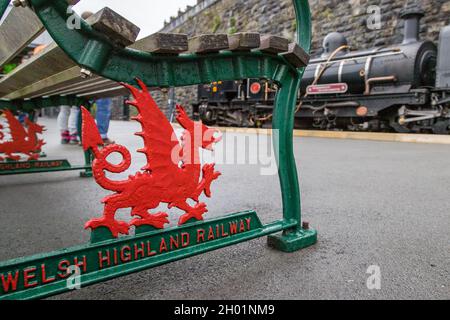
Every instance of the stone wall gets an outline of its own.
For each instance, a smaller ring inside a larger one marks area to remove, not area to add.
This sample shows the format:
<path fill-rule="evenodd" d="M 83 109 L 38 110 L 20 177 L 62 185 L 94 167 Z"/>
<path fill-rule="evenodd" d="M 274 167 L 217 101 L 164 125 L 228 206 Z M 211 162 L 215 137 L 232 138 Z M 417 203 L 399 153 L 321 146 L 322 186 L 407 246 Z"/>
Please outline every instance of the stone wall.
<path fill-rule="evenodd" d="M 350 44 L 356 48 L 366 48 L 374 46 L 380 43 L 391 44 L 398 43 L 402 39 L 403 23 L 399 16 L 400 10 L 409 0 L 310 0 L 313 24 L 313 52 L 319 50 L 323 39 L 326 34 L 335 31 L 342 32 L 348 39 Z M 185 20 L 181 20 L 179 24 L 167 24 L 163 31 L 168 32 L 179 32 L 186 33 L 190 36 L 203 33 L 230 33 L 242 31 L 254 31 L 279 35 L 292 39 L 295 37 L 295 19 L 291 0 L 221 0 L 213 2 L 210 6 Z M 444 26 L 450 24 L 450 0 L 416 0 L 426 12 L 426 16 L 422 21 L 421 36 L 437 41 L 439 30 Z M 367 27 L 367 21 L 372 16 L 371 6 L 377 6 L 381 14 L 381 28 L 372 30 Z M 186 13 L 179 12 L 181 18 L 194 8 L 190 7 Z M 199 3 L 207 1 L 211 0 L 198 0 Z M 175 22 L 178 18 L 172 18 Z"/>
<path fill-rule="evenodd" d="M 291 0 L 198 0 L 197 7 L 188 7 L 184 13 L 180 11 L 178 17 L 172 17 L 162 31 L 186 33 L 190 36 L 205 33 L 232 33 L 242 31 L 254 31 L 284 36 L 292 40 L 295 39 L 295 19 Z M 320 51 L 324 36 L 333 31 L 341 32 L 346 36 L 351 47 L 355 49 L 368 48 L 378 45 L 388 45 L 402 42 L 403 22 L 399 17 L 399 12 L 408 0 L 310 0 L 313 23 L 313 54 Z M 450 0 L 417 0 L 426 12 L 426 16 L 422 21 L 421 36 L 437 41 L 440 29 L 444 26 L 450 24 Z M 189 107 L 192 102 L 196 100 L 196 88 L 177 89 L 177 102 Z M 369 10 L 380 10 L 381 28 L 372 30 L 367 23 L 374 11 Z M 163 109 L 167 111 L 167 95 L 155 94 Z"/>

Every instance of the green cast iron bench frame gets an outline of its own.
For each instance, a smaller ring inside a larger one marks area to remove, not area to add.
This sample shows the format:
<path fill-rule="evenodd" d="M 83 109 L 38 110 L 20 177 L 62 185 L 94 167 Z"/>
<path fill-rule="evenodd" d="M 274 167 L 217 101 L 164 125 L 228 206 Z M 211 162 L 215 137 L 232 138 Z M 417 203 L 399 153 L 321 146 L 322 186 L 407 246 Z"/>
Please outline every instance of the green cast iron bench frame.
<path fill-rule="evenodd" d="M 300 82 L 304 72 L 304 67 L 297 68 L 282 55 L 267 53 L 256 50 L 243 52 L 224 51 L 206 54 L 157 55 L 137 50 L 117 47 L 104 35 L 95 30 L 83 20 L 79 30 L 69 30 L 66 26 L 68 3 L 64 0 L 29 0 L 29 3 L 57 44 L 80 66 L 98 75 L 112 80 L 136 84 L 135 78 L 140 78 L 148 87 L 174 87 L 205 84 L 220 80 L 237 80 L 249 78 L 265 78 L 273 81 L 279 87 L 273 117 L 274 145 L 282 194 L 283 219 L 264 225 L 259 220 L 255 211 L 246 211 L 219 218 L 161 231 L 155 231 L 114 239 L 105 234 L 93 237 L 90 244 L 55 252 L 14 260 L 0 264 L 0 275 L 6 275 L 14 270 L 21 270 L 30 265 L 55 264 L 66 256 L 68 260 L 83 256 L 87 259 L 89 265 L 95 258 L 98 250 L 117 248 L 126 245 L 130 247 L 138 241 L 144 242 L 182 232 L 192 232 L 196 228 L 203 228 L 245 218 L 252 222 L 251 230 L 236 236 L 212 241 L 146 258 L 140 261 L 135 261 L 110 267 L 106 269 L 87 269 L 81 276 L 82 285 L 84 286 L 206 252 L 268 235 L 268 245 L 284 252 L 292 252 L 314 244 L 317 240 L 317 231 L 302 226 L 300 189 L 293 149 L 293 137 L 294 115 Z M 311 36 L 311 22 L 308 0 L 293 0 L 297 23 L 297 42 L 306 52 L 310 52 Z M 33 298 L 43 297 L 68 291 L 65 281 L 59 280 L 45 285 L 25 290 L 22 285 L 17 292 L 0 295 L 0 299 Z"/>

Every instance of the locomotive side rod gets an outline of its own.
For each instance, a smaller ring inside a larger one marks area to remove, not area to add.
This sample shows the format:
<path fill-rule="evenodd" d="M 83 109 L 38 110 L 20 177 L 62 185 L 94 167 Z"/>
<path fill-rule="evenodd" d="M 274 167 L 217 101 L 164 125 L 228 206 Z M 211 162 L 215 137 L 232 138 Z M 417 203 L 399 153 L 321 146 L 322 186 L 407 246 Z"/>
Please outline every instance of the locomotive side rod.
<path fill-rule="evenodd" d="M 426 120 L 438 118 L 442 116 L 443 114 L 442 110 L 411 110 L 403 106 L 403 107 L 399 109 L 399 114 L 400 118 L 398 122 L 401 125 L 408 123 L 411 123 Z M 416 116 L 418 117 L 410 118 L 404 118 L 407 116 Z"/>

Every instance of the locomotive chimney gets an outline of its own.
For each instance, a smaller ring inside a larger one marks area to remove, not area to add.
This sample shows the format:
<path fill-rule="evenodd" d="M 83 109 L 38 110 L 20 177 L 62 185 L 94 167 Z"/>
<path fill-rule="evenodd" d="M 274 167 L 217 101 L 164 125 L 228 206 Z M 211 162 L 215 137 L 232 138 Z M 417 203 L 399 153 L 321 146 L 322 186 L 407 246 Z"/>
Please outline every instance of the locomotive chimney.
<path fill-rule="evenodd" d="M 400 14 L 400 18 L 404 20 L 404 35 L 403 44 L 413 43 L 419 41 L 420 27 L 420 20 L 424 17 L 425 13 L 423 9 L 415 1 L 412 3 L 407 3 L 403 10 L 402 10 Z"/>

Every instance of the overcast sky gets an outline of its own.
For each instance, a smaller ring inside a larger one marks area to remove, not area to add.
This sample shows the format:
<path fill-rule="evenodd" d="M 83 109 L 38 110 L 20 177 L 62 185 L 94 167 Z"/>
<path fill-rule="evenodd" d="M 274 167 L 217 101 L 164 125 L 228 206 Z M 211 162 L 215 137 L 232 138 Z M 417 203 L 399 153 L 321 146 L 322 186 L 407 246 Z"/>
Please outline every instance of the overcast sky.
<path fill-rule="evenodd" d="M 74 8 L 77 13 L 80 14 L 84 11 L 88 10 L 95 13 L 104 7 L 109 7 L 128 19 L 141 28 L 139 38 L 149 35 L 161 29 L 165 20 L 169 21 L 170 16 L 176 16 L 179 9 L 184 10 L 187 5 L 195 5 L 197 1 L 195 0 L 81 0 Z"/>

